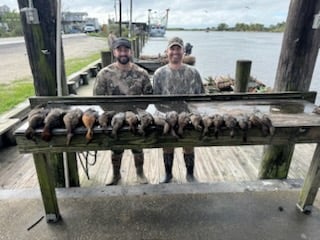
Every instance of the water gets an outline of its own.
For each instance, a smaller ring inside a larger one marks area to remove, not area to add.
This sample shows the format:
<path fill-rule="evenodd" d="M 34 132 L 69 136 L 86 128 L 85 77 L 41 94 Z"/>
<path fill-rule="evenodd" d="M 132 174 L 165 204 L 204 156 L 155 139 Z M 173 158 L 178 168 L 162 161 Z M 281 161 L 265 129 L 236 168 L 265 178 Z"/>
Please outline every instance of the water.
<path fill-rule="evenodd" d="M 190 42 L 193 46 L 192 53 L 196 58 L 196 62 L 195 66 L 199 71 L 203 79 L 209 76 L 213 77 L 223 75 L 228 75 L 234 78 L 235 76 L 236 61 L 244 59 L 252 61 L 251 71 L 251 75 L 264 83 L 268 86 L 273 87 L 282 43 L 283 33 L 237 32 L 209 32 L 179 31 L 167 31 L 165 38 L 150 38 L 148 42 L 143 50 L 142 54 L 155 54 L 164 53 L 168 39 L 174 36 L 180 36 L 185 42 Z M 312 91 L 318 91 L 320 88 L 319 76 L 320 72 L 320 64 L 317 60 L 310 89 Z M 320 102 L 320 96 L 318 96 L 316 102 L 318 105 Z"/>

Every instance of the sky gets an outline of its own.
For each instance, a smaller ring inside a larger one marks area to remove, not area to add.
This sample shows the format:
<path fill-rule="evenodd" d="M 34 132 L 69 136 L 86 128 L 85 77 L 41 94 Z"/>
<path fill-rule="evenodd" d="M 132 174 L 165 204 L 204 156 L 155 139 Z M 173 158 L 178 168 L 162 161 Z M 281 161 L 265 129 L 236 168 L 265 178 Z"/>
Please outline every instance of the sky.
<path fill-rule="evenodd" d="M 148 8 L 152 13 L 165 14 L 165 10 L 169 8 L 168 27 L 198 28 L 211 27 L 215 27 L 221 23 L 226 23 L 231 27 L 238 23 L 258 23 L 263 24 L 267 27 L 286 20 L 288 12 L 290 0 L 132 0 L 132 21 L 143 22 L 148 22 Z M 89 17 L 95 17 L 99 19 L 100 24 L 107 23 L 109 18 L 119 17 L 119 0 L 96 0 L 92 1 L 86 0 L 62 0 L 62 11 L 79 12 L 87 12 Z M 122 22 L 130 19 L 130 0 L 121 0 L 122 8 Z M 1 0 L 0 5 L 7 5 L 12 10 L 18 11 L 18 7 L 17 0 Z"/>

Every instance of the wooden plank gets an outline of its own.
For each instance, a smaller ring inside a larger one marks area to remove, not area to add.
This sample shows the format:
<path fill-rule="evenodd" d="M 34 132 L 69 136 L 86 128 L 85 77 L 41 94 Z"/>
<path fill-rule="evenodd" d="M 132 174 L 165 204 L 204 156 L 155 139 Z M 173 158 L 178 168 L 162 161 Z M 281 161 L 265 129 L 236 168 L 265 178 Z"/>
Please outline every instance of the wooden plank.
<path fill-rule="evenodd" d="M 305 178 L 304 183 L 302 189 L 300 193 L 299 200 L 297 204 L 297 206 L 302 212 L 309 213 L 311 212 L 313 203 L 316 197 L 318 190 L 320 186 L 320 144 L 317 144 L 313 157 L 311 164 L 310 164 L 308 172 Z"/>
<path fill-rule="evenodd" d="M 227 101 L 250 100 L 265 100 L 269 102 L 278 103 L 280 99 L 284 101 L 295 100 L 305 100 L 314 104 L 317 92 L 311 92 L 289 92 L 267 93 L 244 93 L 222 94 L 218 94 L 176 95 L 153 95 L 131 96 L 92 96 L 82 97 L 78 96 L 58 97 L 47 97 L 43 96 L 39 97 L 30 97 L 29 99 L 31 107 L 33 108 L 38 105 L 43 104 L 51 104 L 53 103 L 63 105 L 96 105 L 110 103 L 127 103 L 125 104 L 134 103 L 150 103 L 179 102 L 186 101 L 190 102 L 195 101 Z"/>
<path fill-rule="evenodd" d="M 56 222 L 60 220 L 61 216 L 60 216 L 58 204 L 56 196 L 55 187 L 55 183 L 51 168 L 50 167 L 50 159 L 48 159 L 49 153 L 46 157 L 46 154 L 36 153 L 38 154 L 33 154 L 35 166 L 37 173 L 39 183 L 43 202 L 45 210 L 47 223 L 48 222 Z"/>
<path fill-rule="evenodd" d="M 76 154 L 77 153 L 72 153 L 67 153 L 68 170 L 69 176 L 69 186 L 72 187 L 78 187 L 80 186 L 78 170 Z"/>
<path fill-rule="evenodd" d="M 15 125 L 20 122 L 20 119 L 16 118 L 11 118 L 9 119 L 0 119 L 0 135 L 1 135 L 8 131 Z"/>
<path fill-rule="evenodd" d="M 94 134 L 93 141 L 88 144 L 83 136 L 86 131 L 84 127 L 77 128 L 71 144 L 67 147 L 65 144 L 65 129 L 55 129 L 53 132 L 54 136 L 50 142 L 45 142 L 40 138 L 41 130 L 36 130 L 36 141 L 29 140 L 25 138 L 24 133 L 25 128 L 19 128 L 15 133 L 17 143 L 21 153 L 44 152 L 76 152 L 84 149 L 92 151 L 99 150 L 107 150 L 116 147 L 127 149 L 136 148 L 137 144 L 142 148 L 180 147 L 185 146 L 225 146 L 248 145 L 280 144 L 297 143 L 314 143 L 319 141 L 320 137 L 320 123 L 319 126 L 308 126 L 276 127 L 274 136 L 264 136 L 259 129 L 252 128 L 248 132 L 248 137 L 246 142 L 243 141 L 241 132 L 236 131 L 235 136 L 231 138 L 227 129 L 223 129 L 218 139 L 214 137 L 205 137 L 199 140 L 199 132 L 195 131 L 191 128 L 184 131 L 184 137 L 177 140 L 170 136 L 163 136 L 160 128 L 151 126 L 146 136 L 142 138 L 138 135 L 133 136 L 126 126 L 120 130 L 118 140 L 111 138 L 110 135 L 106 136 L 99 127 L 94 128 Z M 106 130 L 110 133 L 112 129 L 110 128 Z"/>

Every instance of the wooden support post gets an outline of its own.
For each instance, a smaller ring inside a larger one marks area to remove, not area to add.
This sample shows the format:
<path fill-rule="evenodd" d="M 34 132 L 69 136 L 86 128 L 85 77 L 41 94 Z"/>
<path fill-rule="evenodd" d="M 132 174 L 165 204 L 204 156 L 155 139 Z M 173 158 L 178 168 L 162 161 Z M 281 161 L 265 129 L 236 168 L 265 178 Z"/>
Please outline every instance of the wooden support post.
<path fill-rule="evenodd" d="M 82 81 L 82 85 L 88 85 L 89 84 L 88 79 L 88 73 L 86 72 L 84 72 L 80 74 L 80 78 Z"/>
<path fill-rule="evenodd" d="M 314 15 L 320 11 L 320 1 L 308 0 L 298 0 L 296 1 L 291 1 L 288 14 L 278 66 L 274 88 L 274 91 L 308 91 L 310 86 L 316 60 L 318 55 L 318 51 L 320 44 L 320 30 L 311 28 L 313 25 Z M 285 156 L 288 153 L 293 153 L 294 149 L 294 144 L 289 145 L 282 145 L 278 146 L 272 145 L 268 146 L 265 150 L 263 159 L 259 174 L 259 178 L 284 178 L 288 173 L 292 156 L 292 154 Z M 281 171 L 274 171 L 275 168 L 279 168 L 280 165 Z M 277 163 L 278 167 L 272 166 Z M 288 168 L 285 170 L 285 166 Z"/>
<path fill-rule="evenodd" d="M 24 37 L 30 65 L 31 67 L 34 83 L 35 92 L 36 96 L 58 96 L 57 71 L 57 64 L 56 59 L 57 51 L 56 46 L 57 32 L 56 34 L 57 27 L 56 23 L 57 17 L 57 6 L 56 1 L 51 1 L 33 0 L 32 2 L 33 8 L 31 8 L 36 13 L 33 19 L 37 19 L 36 14 L 39 18 L 39 21 L 30 21 L 27 17 L 28 11 L 30 14 L 30 2 L 23 0 L 18 0 L 18 6 L 19 4 L 21 22 L 23 27 Z M 62 95 L 68 95 L 70 89 L 67 83 L 64 62 L 63 46 L 61 44 L 61 91 Z M 62 38 L 60 33 L 59 37 Z M 60 176 L 59 179 L 64 176 Z"/>
<path fill-rule="evenodd" d="M 72 152 L 68 152 L 67 154 L 67 158 L 69 169 L 69 183 L 70 187 L 79 187 L 80 185 L 78 170 L 77 162 L 76 153 Z"/>
<path fill-rule="evenodd" d="M 102 67 L 105 67 L 111 64 L 112 62 L 111 55 L 113 54 L 109 51 L 101 51 L 101 57 L 102 63 Z"/>
<path fill-rule="evenodd" d="M 77 94 L 76 90 L 76 86 L 74 85 L 76 85 L 75 81 L 69 81 L 68 84 L 68 90 L 69 96 L 71 94 L 75 94 L 76 95 Z"/>
<path fill-rule="evenodd" d="M 21 21 L 23 28 L 25 42 L 33 77 L 36 96 L 57 96 L 58 90 L 57 92 L 56 63 L 56 18 L 57 8 L 56 1 L 52 1 L 32 0 L 33 6 L 39 17 L 39 22 L 28 22 L 26 17 L 29 7 L 28 1 L 24 0 L 18 0 L 18 5 L 19 5 Z M 62 95 L 67 95 L 68 93 L 64 63 L 64 57 L 63 48 L 61 45 L 61 54 L 62 58 L 61 65 L 61 79 L 62 83 L 61 85 Z"/>
<path fill-rule="evenodd" d="M 258 175 L 259 180 L 260 179 L 286 179 L 287 177 L 289 168 L 291 163 L 291 159 L 294 151 L 294 144 L 290 144 L 286 145 L 267 145 L 264 147 L 264 151 Z"/>
<path fill-rule="evenodd" d="M 305 179 L 304 182 L 302 189 L 300 193 L 299 200 L 297 204 L 297 207 L 303 212 L 307 214 L 311 212 L 313 204 L 320 186 L 320 144 L 317 144 L 313 157 L 312 161 L 309 167 L 309 169 Z"/>
<path fill-rule="evenodd" d="M 90 76 L 92 77 L 96 77 L 97 73 L 98 72 L 97 67 L 91 67 L 90 70 Z"/>
<path fill-rule="evenodd" d="M 140 56 L 140 49 L 141 51 L 140 46 L 141 46 L 140 42 L 140 38 L 139 35 L 136 39 L 136 58 L 139 58 Z"/>
<path fill-rule="evenodd" d="M 234 92 L 247 92 L 249 79 L 250 77 L 251 65 L 253 63 L 249 60 L 238 60 L 236 64 L 236 70 L 235 83 L 235 87 Z"/>
<path fill-rule="evenodd" d="M 55 169 L 54 173 L 55 187 L 65 187 L 65 180 L 64 171 L 63 158 L 63 154 L 61 153 L 50 153 L 50 163 L 53 169 Z"/>
<path fill-rule="evenodd" d="M 286 179 L 287 177 L 291 162 L 292 157 L 294 152 L 294 144 L 289 144 L 285 145 L 267 145 L 265 146 L 259 171 L 258 176 L 261 179 Z M 272 108 L 277 108 L 282 113 L 294 114 L 298 114 L 304 112 L 304 105 L 295 105 L 291 106 L 278 104 L 272 105 Z"/>
<path fill-rule="evenodd" d="M 142 45 L 144 48 L 146 40 L 145 34 L 140 35 L 142 36 Z"/>
<path fill-rule="evenodd" d="M 61 217 L 59 211 L 59 210 L 55 189 L 54 178 L 52 174 L 52 170 L 49 163 L 50 159 L 48 159 L 48 155 L 40 153 L 36 153 L 38 154 L 33 154 L 35 166 L 38 178 L 40 188 L 43 202 L 46 216 L 46 219 L 48 223 L 55 222 L 59 221 Z"/>
<path fill-rule="evenodd" d="M 136 58 L 137 57 L 136 52 L 136 39 L 132 39 L 131 42 L 131 46 L 132 44 L 131 48 L 133 52 L 133 57 Z"/>

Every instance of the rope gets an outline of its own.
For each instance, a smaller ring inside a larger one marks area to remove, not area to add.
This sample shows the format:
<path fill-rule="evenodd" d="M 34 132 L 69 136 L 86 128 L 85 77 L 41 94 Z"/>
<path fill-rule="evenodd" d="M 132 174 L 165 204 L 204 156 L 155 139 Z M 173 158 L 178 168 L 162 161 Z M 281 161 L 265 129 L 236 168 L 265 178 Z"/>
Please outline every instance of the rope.
<path fill-rule="evenodd" d="M 85 151 L 87 152 L 77 152 L 77 156 L 79 160 L 83 170 L 84 171 L 86 175 L 88 180 L 90 180 L 89 173 L 89 167 L 95 165 L 97 160 L 97 151 L 95 151 L 92 153 L 89 151 Z M 89 159 L 90 156 L 93 157 L 93 161 L 91 163 Z"/>

